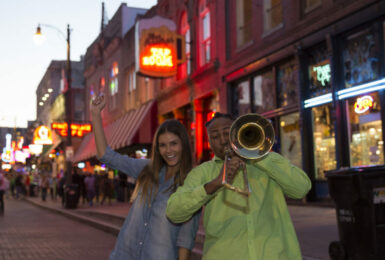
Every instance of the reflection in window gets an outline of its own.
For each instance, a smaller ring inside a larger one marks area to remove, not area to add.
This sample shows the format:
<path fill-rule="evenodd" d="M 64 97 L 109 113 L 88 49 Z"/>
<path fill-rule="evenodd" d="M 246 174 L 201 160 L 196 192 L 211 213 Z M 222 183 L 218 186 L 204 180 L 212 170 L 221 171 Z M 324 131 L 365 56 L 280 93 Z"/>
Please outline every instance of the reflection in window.
<path fill-rule="evenodd" d="M 331 120 L 331 104 L 321 106 L 312 108 L 313 130 L 314 150 L 316 179 L 325 179 L 324 171 L 336 169 L 336 159 L 335 138 L 335 134 L 333 122 Z"/>
<path fill-rule="evenodd" d="M 384 164 L 382 129 L 382 125 L 380 112 L 381 110 L 378 92 L 363 96 L 351 98 L 347 101 L 349 108 L 349 125 L 348 123 L 349 128 L 350 156 L 351 166 L 375 165 Z"/>
<path fill-rule="evenodd" d="M 272 110 L 276 108 L 275 95 L 275 88 L 273 72 L 271 70 L 255 77 L 254 76 L 253 82 L 254 100 L 254 104 L 256 109 L 256 113 L 261 113 L 266 112 Z"/>
<path fill-rule="evenodd" d="M 241 115 L 246 114 L 251 112 L 250 99 L 250 90 L 249 81 L 246 81 L 239 83 L 236 88 L 235 95 L 236 96 L 234 100 L 238 100 L 238 115 Z"/>
<path fill-rule="evenodd" d="M 351 36 L 347 38 L 345 44 L 343 52 L 344 66 L 345 87 L 348 88 L 358 84 L 363 83 L 377 79 L 379 74 L 379 65 L 376 42 L 373 34 L 366 30 Z"/>
<path fill-rule="evenodd" d="M 309 12 L 320 6 L 322 2 L 322 0 L 304 0 L 304 7 L 305 13 L 308 12 Z"/>
<path fill-rule="evenodd" d="M 284 106 L 293 105 L 298 103 L 298 76 L 297 78 L 298 72 L 298 67 L 294 60 L 293 60 L 279 67 L 278 72 L 278 94 L 279 106 L 283 107 Z"/>
<path fill-rule="evenodd" d="M 280 150 L 282 155 L 288 159 L 295 165 L 302 168 L 302 160 L 301 139 L 299 123 L 299 113 L 298 112 L 290 114 L 280 117 L 280 140 L 281 148 Z"/>
<path fill-rule="evenodd" d="M 252 0 L 240 0 L 236 1 L 236 17 L 237 39 L 237 47 L 240 47 L 246 43 L 247 43 L 252 40 Z"/>

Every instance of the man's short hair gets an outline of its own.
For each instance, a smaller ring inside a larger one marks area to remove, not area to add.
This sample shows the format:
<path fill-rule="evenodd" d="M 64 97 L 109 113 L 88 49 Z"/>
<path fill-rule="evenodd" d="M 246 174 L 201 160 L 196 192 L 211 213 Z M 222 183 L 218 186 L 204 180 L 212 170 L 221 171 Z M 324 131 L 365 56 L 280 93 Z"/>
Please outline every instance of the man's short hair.
<path fill-rule="evenodd" d="M 216 112 L 212 118 L 208 121 L 205 123 L 205 127 L 207 128 L 217 119 L 222 118 L 226 118 L 232 120 L 230 121 L 234 121 L 235 119 L 231 114 L 227 114 L 218 112 Z"/>

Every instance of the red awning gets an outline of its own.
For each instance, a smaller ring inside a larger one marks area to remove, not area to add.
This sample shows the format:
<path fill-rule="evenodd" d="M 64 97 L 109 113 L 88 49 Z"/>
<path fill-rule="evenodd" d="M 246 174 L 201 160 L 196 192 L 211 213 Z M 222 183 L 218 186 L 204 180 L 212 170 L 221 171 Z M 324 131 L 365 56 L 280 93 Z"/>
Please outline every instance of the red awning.
<path fill-rule="evenodd" d="M 114 150 L 131 145 L 135 136 L 140 128 L 146 120 L 150 120 L 151 115 L 150 111 L 155 102 L 151 101 L 141 106 L 139 109 L 130 111 L 120 118 L 107 126 L 104 129 L 108 145 Z M 94 137 L 94 133 L 92 132 L 85 136 L 83 140 L 75 154 L 74 158 L 74 162 L 79 162 L 90 158 L 96 156 L 96 149 Z M 153 129 L 145 129 L 149 132 L 153 132 Z M 151 139 L 147 140 L 147 142 L 151 144 Z"/>

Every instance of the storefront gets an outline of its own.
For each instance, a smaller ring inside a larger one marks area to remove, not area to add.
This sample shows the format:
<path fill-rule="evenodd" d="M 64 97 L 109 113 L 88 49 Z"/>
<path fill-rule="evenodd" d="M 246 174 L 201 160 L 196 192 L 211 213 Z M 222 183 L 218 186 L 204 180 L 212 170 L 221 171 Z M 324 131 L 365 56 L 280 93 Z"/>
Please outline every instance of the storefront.
<path fill-rule="evenodd" d="M 346 167 L 377 165 L 384 165 L 384 126 L 385 114 L 382 109 L 385 105 L 384 92 L 385 84 L 384 39 L 385 23 L 381 21 L 374 21 L 332 36 L 328 35 L 314 45 L 295 51 L 280 60 L 269 63 L 257 61 L 253 64 L 264 64 L 248 74 L 235 77 L 236 73 L 227 76 L 228 86 L 229 111 L 238 116 L 248 113 L 258 113 L 271 120 L 276 132 L 276 142 L 273 149 L 306 171 L 313 182 L 313 186 L 307 197 L 308 201 L 329 199 L 329 195 L 325 171 Z M 246 71 L 252 64 L 238 70 Z"/>

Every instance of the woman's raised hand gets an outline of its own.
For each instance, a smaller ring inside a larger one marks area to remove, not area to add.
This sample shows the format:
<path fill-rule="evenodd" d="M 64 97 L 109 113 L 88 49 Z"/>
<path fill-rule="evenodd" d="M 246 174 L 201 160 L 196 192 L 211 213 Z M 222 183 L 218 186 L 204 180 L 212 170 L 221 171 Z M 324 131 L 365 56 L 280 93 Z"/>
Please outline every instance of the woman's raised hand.
<path fill-rule="evenodd" d="M 99 94 L 98 96 L 94 95 L 91 100 L 90 109 L 91 113 L 94 114 L 98 114 L 102 111 L 106 104 L 105 97 L 104 99 L 104 94 Z"/>

